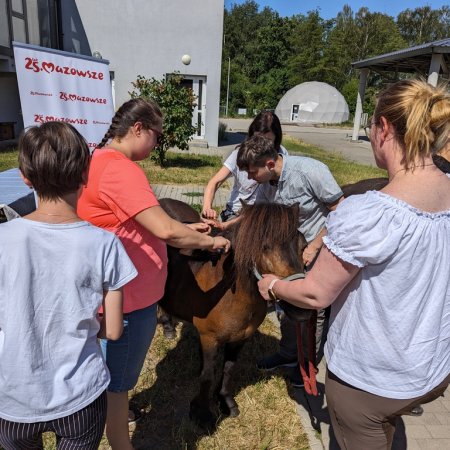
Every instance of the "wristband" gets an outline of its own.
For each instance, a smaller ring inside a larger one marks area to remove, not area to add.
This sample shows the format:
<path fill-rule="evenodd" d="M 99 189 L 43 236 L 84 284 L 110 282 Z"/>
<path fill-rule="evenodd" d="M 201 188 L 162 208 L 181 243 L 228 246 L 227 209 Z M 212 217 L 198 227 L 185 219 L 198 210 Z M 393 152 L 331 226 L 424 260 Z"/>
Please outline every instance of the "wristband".
<path fill-rule="evenodd" d="M 273 289 L 274 284 L 280 280 L 277 278 L 276 278 L 272 280 L 269 285 L 268 290 L 269 297 L 270 297 L 272 301 L 277 301 L 278 299 L 278 298 Z"/>

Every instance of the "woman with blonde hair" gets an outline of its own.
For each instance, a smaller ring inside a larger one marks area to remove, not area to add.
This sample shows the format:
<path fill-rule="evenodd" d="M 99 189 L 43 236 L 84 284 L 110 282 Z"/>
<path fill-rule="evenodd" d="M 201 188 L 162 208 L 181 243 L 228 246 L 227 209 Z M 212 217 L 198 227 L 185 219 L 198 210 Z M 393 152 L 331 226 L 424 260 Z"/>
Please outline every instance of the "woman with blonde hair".
<path fill-rule="evenodd" d="M 410 412 L 412 408 L 435 399 L 445 391 L 450 380 L 450 178 L 434 165 L 432 155 L 444 146 L 450 133 L 450 95 L 443 87 L 435 88 L 422 81 L 408 80 L 395 83 L 380 95 L 370 126 L 370 141 L 378 166 L 388 171 L 389 183 L 381 192 L 372 191 L 346 199 L 328 216 L 327 225 L 328 235 L 323 239 L 325 244 L 314 266 L 305 279 L 291 282 L 279 280 L 273 275 L 267 275 L 259 283 L 260 292 L 267 300 L 270 294 L 303 308 L 320 309 L 331 304 L 331 323 L 325 348 L 327 364 L 326 389 L 327 402 L 335 435 L 341 448 L 357 450 L 391 449 L 397 417 Z"/>

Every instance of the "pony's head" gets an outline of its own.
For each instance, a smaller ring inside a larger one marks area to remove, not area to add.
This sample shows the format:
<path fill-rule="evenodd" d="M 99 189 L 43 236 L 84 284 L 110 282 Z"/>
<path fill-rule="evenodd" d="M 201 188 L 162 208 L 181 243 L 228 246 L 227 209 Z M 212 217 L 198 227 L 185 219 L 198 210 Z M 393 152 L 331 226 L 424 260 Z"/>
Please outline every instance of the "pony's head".
<path fill-rule="evenodd" d="M 281 277 L 286 277 L 295 273 L 304 272 L 302 254 L 306 244 L 304 237 L 297 230 L 299 219 L 299 209 L 298 204 L 290 207 L 278 204 L 259 204 L 250 206 L 244 205 L 241 211 L 241 219 L 239 224 L 235 227 L 233 239 L 234 259 L 237 274 L 244 287 L 248 289 L 255 289 L 255 278 L 253 271 L 255 266 L 260 273 L 273 273 Z"/>

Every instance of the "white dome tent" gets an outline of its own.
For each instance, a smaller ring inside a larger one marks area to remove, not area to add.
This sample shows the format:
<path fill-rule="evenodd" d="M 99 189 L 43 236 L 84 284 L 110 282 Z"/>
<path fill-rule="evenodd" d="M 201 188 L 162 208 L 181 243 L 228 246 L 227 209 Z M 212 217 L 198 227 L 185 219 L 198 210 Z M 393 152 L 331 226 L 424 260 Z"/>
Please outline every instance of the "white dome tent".
<path fill-rule="evenodd" d="M 300 84 L 286 92 L 277 105 L 275 112 L 282 122 L 313 123 L 340 123 L 349 119 L 349 108 L 344 98 L 340 92 L 332 86 L 326 83 L 313 81 Z"/>

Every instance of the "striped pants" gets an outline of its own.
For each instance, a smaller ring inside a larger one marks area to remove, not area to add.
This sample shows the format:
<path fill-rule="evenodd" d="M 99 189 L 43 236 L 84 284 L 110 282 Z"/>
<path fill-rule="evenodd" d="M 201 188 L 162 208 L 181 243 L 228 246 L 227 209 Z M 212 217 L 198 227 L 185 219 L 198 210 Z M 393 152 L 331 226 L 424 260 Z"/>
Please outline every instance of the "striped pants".
<path fill-rule="evenodd" d="M 7 450 L 43 450 L 42 433 L 47 432 L 54 432 L 56 436 L 58 450 L 69 450 L 73 449 L 94 450 L 98 449 L 103 434 L 106 418 L 107 400 L 105 391 L 96 400 L 81 410 L 69 416 L 45 422 L 27 423 L 21 423 L 8 421 L 0 418 L 0 446 Z"/>

